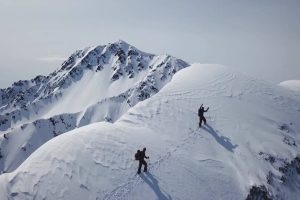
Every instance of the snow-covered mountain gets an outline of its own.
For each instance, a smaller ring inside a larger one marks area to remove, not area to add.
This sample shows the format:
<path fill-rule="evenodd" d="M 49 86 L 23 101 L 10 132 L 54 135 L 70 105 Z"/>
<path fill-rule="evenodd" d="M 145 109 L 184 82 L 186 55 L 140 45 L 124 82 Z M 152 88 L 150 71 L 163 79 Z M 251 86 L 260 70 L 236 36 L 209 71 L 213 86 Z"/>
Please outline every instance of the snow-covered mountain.
<path fill-rule="evenodd" d="M 119 119 L 115 123 L 100 122 L 81 127 L 54 138 L 40 147 L 14 171 L 0 175 L 0 199 L 70 199 L 74 200 L 89 199 L 103 199 L 107 200 L 126 199 L 134 200 L 147 199 L 178 200 L 195 199 L 298 199 L 300 195 L 300 123 L 300 98 L 282 88 L 238 73 L 222 66 L 193 64 L 175 74 L 172 80 L 155 95 L 131 108 Z M 136 175 L 137 163 L 133 158 L 136 150 L 146 146 L 149 157 L 149 172 Z M 199 129 L 197 111 L 201 103 L 210 108 L 206 115 L 209 124 Z"/>
<path fill-rule="evenodd" d="M 157 93 L 165 84 L 169 82 L 174 74 L 183 68 L 189 65 L 185 62 L 168 55 L 155 55 L 143 52 L 123 41 L 117 41 L 117 42 L 103 46 L 92 47 L 77 51 L 70 56 L 60 67 L 48 76 L 38 76 L 31 80 L 19 81 L 14 83 L 11 87 L 0 90 L 0 133 L 3 137 L 0 140 L 0 172 L 9 172 L 15 169 L 33 152 L 40 146 L 54 137 L 78 127 L 97 122 L 104 121 L 113 122 L 121 116 L 131 107 Z"/>

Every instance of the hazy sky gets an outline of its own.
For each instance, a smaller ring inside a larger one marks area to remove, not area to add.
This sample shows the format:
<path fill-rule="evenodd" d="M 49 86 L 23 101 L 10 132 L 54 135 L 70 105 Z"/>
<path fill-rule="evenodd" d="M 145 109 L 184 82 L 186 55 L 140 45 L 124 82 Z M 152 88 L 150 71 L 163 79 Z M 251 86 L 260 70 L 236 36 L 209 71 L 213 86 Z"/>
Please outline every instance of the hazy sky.
<path fill-rule="evenodd" d="M 63 59 L 68 57 L 75 50 L 94 45 L 105 44 L 121 39 L 144 51 L 157 54 L 167 53 L 189 62 L 214 63 L 232 66 L 248 74 L 276 83 L 289 79 L 300 79 L 300 0 L 184 0 L 180 1 L 170 0 L 108 0 L 104 1 L 100 0 L 0 0 L 0 88 L 6 87 L 18 79 L 28 79 L 40 74 L 47 74 L 60 66 Z"/>

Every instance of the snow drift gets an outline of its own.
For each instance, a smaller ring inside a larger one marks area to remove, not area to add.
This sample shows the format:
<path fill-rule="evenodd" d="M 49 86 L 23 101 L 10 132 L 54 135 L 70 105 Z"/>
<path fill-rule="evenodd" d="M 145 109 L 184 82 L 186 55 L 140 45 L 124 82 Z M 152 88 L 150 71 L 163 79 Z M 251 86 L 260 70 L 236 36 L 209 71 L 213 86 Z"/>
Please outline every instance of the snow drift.
<path fill-rule="evenodd" d="M 297 199 L 300 195 L 299 184 L 300 162 L 298 162 L 300 139 L 300 111 L 300 102 L 299 98 L 281 88 L 240 74 L 222 66 L 195 64 L 178 72 L 164 88 L 155 95 L 131 108 L 115 123 L 101 122 L 81 127 L 54 138 L 40 147 L 14 171 L 0 175 L 0 199 L 79 199 L 128 199 L 132 200 L 147 199 L 213 199 L 253 199 L 257 196 L 276 199 Z M 135 150 L 146 146 L 149 157 L 149 172 L 140 176 L 136 175 L 137 163 L 134 159 Z M 197 110 L 201 103 L 210 107 L 207 117 L 208 124 L 202 128 L 198 128 Z"/>

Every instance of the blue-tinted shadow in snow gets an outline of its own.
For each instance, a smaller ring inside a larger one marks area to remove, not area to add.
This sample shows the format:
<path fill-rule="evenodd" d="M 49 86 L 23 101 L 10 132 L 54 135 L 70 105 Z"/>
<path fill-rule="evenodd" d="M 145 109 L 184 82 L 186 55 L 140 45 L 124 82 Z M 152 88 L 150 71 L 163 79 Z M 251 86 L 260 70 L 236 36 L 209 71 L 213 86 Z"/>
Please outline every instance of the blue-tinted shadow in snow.
<path fill-rule="evenodd" d="M 220 135 L 219 137 L 219 135 L 211 126 L 206 124 L 207 125 L 202 126 L 202 128 L 212 135 L 218 143 L 222 145 L 224 148 L 231 152 L 235 152 L 233 151 L 238 145 L 235 144 L 235 145 L 231 143 L 231 142 L 230 138 Z"/>
<path fill-rule="evenodd" d="M 144 174 L 147 174 L 145 175 L 142 173 L 141 172 L 140 176 L 144 181 L 144 182 L 150 186 L 150 187 L 155 193 L 158 199 L 159 200 L 172 200 L 171 196 L 167 195 L 166 197 L 165 193 L 164 195 L 160 188 L 158 184 L 158 182 L 156 178 L 154 178 L 154 176 L 148 172 Z"/>

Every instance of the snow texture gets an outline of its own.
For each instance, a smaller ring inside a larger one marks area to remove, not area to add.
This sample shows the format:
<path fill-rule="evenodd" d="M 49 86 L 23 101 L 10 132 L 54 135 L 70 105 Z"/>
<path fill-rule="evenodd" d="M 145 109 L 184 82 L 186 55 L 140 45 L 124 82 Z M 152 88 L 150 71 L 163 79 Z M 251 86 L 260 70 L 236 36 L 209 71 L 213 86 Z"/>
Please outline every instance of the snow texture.
<path fill-rule="evenodd" d="M 215 65 L 194 64 L 179 71 L 157 94 L 126 109 L 118 107 L 115 110 L 124 109 L 123 115 L 119 118 L 111 118 L 114 123 L 98 120 L 89 120 L 97 123 L 82 122 L 85 126 L 73 129 L 75 119 L 78 126 L 78 116 L 83 116 L 86 112 L 97 118 L 102 112 L 89 107 L 88 111 L 80 113 L 59 115 L 58 108 L 47 112 L 58 115 L 50 120 L 39 119 L 36 126 L 45 129 L 51 127 L 51 123 L 67 132 L 46 142 L 36 150 L 18 167 L 14 171 L 0 175 L 0 199 L 26 200 L 31 199 L 68 199 L 72 200 L 91 199 L 115 200 L 120 199 L 136 200 L 145 199 L 175 200 L 222 199 L 297 199 L 300 195 L 300 164 L 299 160 L 300 132 L 300 97 L 280 87 L 238 73 L 227 67 Z M 147 146 L 149 173 L 136 174 L 138 162 L 134 160 L 135 151 Z M 27 150 L 22 152 L 26 155 L 30 138 L 41 139 L 33 135 L 39 129 L 30 124 L 22 128 L 32 134 L 14 134 L 27 142 L 18 144 Z M 202 103 L 210 108 L 206 114 L 207 124 L 199 129 L 197 111 Z M 65 108 L 65 112 L 75 111 L 77 107 L 81 107 L 80 102 L 74 99 L 75 105 Z M 126 93 L 128 88 L 119 83 L 112 91 L 104 90 L 111 94 L 116 88 Z M 90 94 L 88 80 L 78 91 Z M 67 106 L 62 97 L 58 102 L 60 110 Z M 118 97 L 113 104 L 106 105 L 114 107 L 121 101 Z M 2 140 L 2 145 L 10 142 L 10 137 Z M 104 76 L 110 80 L 113 76 Z M 118 82 L 111 79 L 113 85 Z"/>

